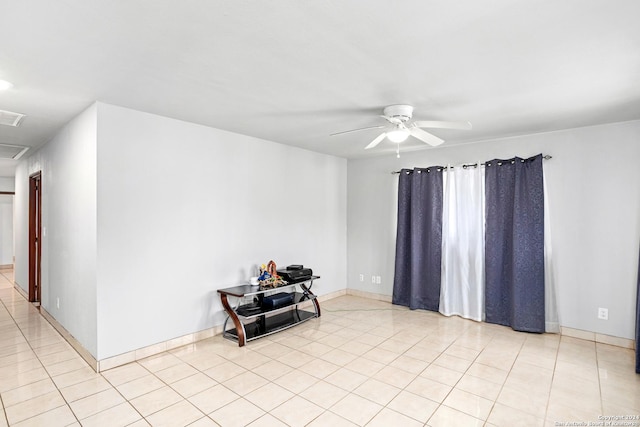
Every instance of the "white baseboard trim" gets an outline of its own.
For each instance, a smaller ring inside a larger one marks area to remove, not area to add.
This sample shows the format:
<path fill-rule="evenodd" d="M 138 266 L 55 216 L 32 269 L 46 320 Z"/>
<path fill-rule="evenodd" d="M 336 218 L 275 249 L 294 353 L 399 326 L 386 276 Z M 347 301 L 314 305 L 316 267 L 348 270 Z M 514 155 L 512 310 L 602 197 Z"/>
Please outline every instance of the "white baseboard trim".
<path fill-rule="evenodd" d="M 74 349 L 89 365 L 93 369 L 98 373 L 98 363 L 91 353 L 83 347 L 81 343 L 76 340 L 62 325 L 41 306 L 40 311 L 41 314 L 62 336 Z"/>
<path fill-rule="evenodd" d="M 120 366 L 177 348 L 186 345 L 209 338 L 222 333 L 222 325 L 217 326 L 162 342 L 148 346 L 115 356 L 99 360 L 97 364 L 97 373 Z"/>
<path fill-rule="evenodd" d="M 346 293 L 349 295 L 366 298 L 385 302 L 392 303 L 392 296 L 388 295 L 380 294 L 364 291 L 353 289 L 347 289 Z"/>
<path fill-rule="evenodd" d="M 19 286 L 17 282 L 14 281 L 14 287 L 16 291 L 22 295 L 25 299 L 25 300 L 29 301 L 29 296 L 27 292 Z"/>
<path fill-rule="evenodd" d="M 635 350 L 635 340 L 618 337 L 587 331 L 565 327 L 561 327 L 561 335 L 564 336 L 571 337 L 603 344 L 611 345 L 625 348 Z"/>

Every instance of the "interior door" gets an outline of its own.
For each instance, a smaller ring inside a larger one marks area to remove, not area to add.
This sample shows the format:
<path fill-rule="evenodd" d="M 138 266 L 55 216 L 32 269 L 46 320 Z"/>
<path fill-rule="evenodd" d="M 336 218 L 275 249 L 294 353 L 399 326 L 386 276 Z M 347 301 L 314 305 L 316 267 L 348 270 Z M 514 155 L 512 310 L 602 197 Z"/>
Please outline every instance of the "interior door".
<path fill-rule="evenodd" d="M 41 202 L 41 172 L 37 172 L 29 177 L 29 300 L 39 305 L 41 298 Z"/>

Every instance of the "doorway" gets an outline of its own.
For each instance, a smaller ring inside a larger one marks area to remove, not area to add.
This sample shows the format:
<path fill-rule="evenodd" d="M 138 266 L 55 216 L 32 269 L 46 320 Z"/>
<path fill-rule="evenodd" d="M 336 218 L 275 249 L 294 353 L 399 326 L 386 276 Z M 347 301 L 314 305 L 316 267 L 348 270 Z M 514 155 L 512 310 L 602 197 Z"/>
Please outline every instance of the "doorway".
<path fill-rule="evenodd" d="M 42 190 L 41 185 L 41 171 L 32 174 L 29 178 L 29 301 L 39 305 L 41 300 L 41 217 L 41 194 Z"/>
<path fill-rule="evenodd" d="M 13 220 L 14 192 L 10 192 L 0 191 L 0 270 L 4 270 L 13 269 L 14 259 L 14 227 Z"/>

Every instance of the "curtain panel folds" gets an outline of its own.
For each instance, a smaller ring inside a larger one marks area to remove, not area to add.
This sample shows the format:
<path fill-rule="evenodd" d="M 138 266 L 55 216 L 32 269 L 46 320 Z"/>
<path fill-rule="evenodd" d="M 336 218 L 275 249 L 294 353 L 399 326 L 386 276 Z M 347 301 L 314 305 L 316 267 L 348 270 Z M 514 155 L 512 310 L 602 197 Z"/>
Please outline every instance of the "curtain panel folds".
<path fill-rule="evenodd" d="M 484 168 L 479 167 L 455 168 L 448 167 L 444 179 L 444 187 L 442 277 L 439 312 L 447 316 L 456 315 L 477 321 L 484 321 L 484 228 L 485 224 L 484 203 Z"/>
<path fill-rule="evenodd" d="M 436 166 L 428 168 L 402 169 L 399 178 L 397 235 L 394 285 L 392 302 L 413 309 L 439 310 L 441 276 L 443 188 L 443 167 Z"/>
<path fill-rule="evenodd" d="M 486 321 L 511 327 L 515 330 L 540 333 L 545 332 L 545 280 L 544 257 L 544 202 L 542 160 L 542 154 L 528 159 L 493 160 L 487 163 L 485 175 L 486 223 L 485 250 L 486 281 L 485 286 L 485 305 Z"/>
<path fill-rule="evenodd" d="M 545 247 L 545 200 L 542 154 L 526 159 L 493 160 L 485 163 L 483 181 L 480 169 L 448 169 L 446 192 L 443 186 L 443 168 L 438 166 L 428 168 L 404 169 L 399 174 L 398 215 L 393 303 L 410 307 L 438 311 L 446 315 L 459 315 L 466 318 L 509 326 L 515 330 L 540 333 L 545 332 L 546 323 L 551 327 L 550 332 L 557 332 L 558 325 L 551 271 L 551 247 Z M 550 308 L 549 319 L 545 323 L 545 305 Z M 545 261 L 550 271 L 545 271 Z M 551 290 L 545 293 L 545 285 Z"/>

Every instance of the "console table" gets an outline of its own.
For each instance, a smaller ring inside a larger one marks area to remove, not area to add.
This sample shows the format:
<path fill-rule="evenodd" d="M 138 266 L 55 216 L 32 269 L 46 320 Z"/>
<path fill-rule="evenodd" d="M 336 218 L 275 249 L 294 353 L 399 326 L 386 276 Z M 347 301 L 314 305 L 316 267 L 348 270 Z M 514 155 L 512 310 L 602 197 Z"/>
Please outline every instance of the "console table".
<path fill-rule="evenodd" d="M 240 347 L 245 345 L 249 341 L 263 337 L 288 328 L 316 317 L 320 317 L 321 313 L 319 303 L 316 296 L 311 291 L 313 281 L 319 279 L 318 275 L 310 278 L 271 289 L 262 289 L 257 285 L 246 284 L 217 290 L 227 315 L 223 328 L 223 337 L 237 341 Z M 263 296 L 279 292 L 286 292 L 293 293 L 293 301 L 287 305 L 275 308 L 269 308 L 263 307 Z M 298 305 L 308 301 L 312 302 L 314 312 L 299 309 Z M 227 330 L 227 324 L 230 318 L 236 328 Z M 230 305 L 229 297 L 236 297 L 235 306 Z"/>

